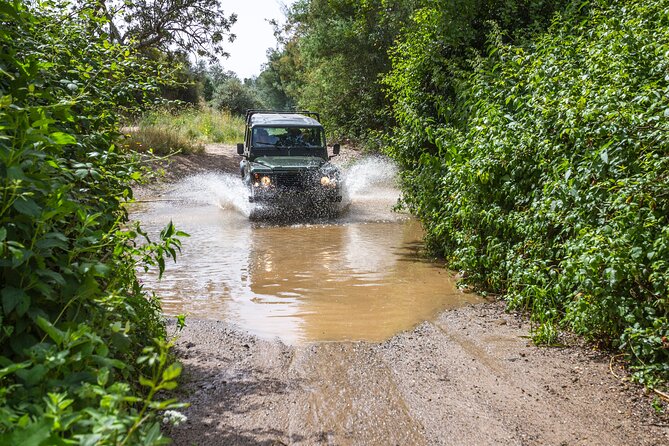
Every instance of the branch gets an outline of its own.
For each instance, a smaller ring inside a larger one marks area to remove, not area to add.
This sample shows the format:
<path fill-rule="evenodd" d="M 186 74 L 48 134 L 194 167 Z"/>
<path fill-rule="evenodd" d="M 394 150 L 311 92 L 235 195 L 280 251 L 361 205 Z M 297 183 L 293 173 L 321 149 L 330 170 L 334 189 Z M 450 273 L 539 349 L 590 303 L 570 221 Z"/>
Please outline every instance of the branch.
<path fill-rule="evenodd" d="M 108 20 L 109 26 L 110 34 L 115 41 L 120 44 L 124 44 L 124 38 L 115 24 L 113 20 L 113 15 L 108 9 L 106 5 L 105 0 L 97 0 L 97 8 L 100 13 Z"/>

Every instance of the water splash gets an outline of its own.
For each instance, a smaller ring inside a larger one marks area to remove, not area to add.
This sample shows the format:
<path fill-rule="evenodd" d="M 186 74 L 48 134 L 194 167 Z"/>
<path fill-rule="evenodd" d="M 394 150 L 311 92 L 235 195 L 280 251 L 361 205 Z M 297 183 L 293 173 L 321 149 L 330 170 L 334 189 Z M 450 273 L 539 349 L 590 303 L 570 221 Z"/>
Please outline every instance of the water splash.
<path fill-rule="evenodd" d="M 247 217 L 251 214 L 253 208 L 252 204 L 248 202 L 248 191 L 238 176 L 227 173 L 222 174 L 218 173 L 208 173 L 188 177 L 179 183 L 169 194 L 192 203 L 199 203 L 213 205 L 222 210 L 233 210 Z"/>
<path fill-rule="evenodd" d="M 232 211 L 239 216 L 273 224 L 318 223 L 335 223 L 395 221 L 405 219 L 406 215 L 396 213 L 392 210 L 400 195 L 397 185 L 397 168 L 391 160 L 378 156 L 361 159 L 349 166 L 342 169 L 342 181 L 343 200 L 333 212 L 309 212 L 309 209 L 275 209 L 270 204 L 255 204 L 248 201 L 249 192 L 239 176 L 231 173 L 212 173 L 199 174 L 184 178 L 163 194 L 175 207 L 214 206 L 223 211 Z"/>
<path fill-rule="evenodd" d="M 344 180 L 344 186 L 347 193 L 351 200 L 358 198 L 366 198 L 372 193 L 385 193 L 392 192 L 392 197 L 397 197 L 397 179 L 398 171 L 397 167 L 393 161 L 387 158 L 378 156 L 374 156 L 361 159 L 344 170 L 343 174 Z"/>
<path fill-rule="evenodd" d="M 344 211 L 342 215 L 344 222 L 363 222 L 396 221 L 407 219 L 407 215 L 394 212 L 393 209 L 400 197 L 400 192 L 398 188 L 398 168 L 390 159 L 379 156 L 374 156 L 361 159 L 343 170 L 343 198 L 342 203 Z"/>

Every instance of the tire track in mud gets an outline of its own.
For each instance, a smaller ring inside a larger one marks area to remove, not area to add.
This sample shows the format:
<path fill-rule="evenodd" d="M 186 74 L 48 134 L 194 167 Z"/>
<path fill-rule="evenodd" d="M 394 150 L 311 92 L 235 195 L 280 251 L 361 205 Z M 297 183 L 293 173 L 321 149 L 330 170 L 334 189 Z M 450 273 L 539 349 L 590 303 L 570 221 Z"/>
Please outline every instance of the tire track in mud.
<path fill-rule="evenodd" d="M 295 381 L 301 383 L 299 402 L 291 414 L 290 432 L 319 431 L 312 441 L 327 444 L 426 444 L 421 427 L 412 417 L 388 367 L 367 343 L 322 343 L 299 349 L 291 371 Z"/>
<path fill-rule="evenodd" d="M 641 420 L 633 416 L 629 407 L 619 400 L 624 386 L 608 373 L 608 363 L 603 356 L 586 358 L 577 349 L 543 349 L 530 345 L 525 327 L 506 315 L 496 316 L 482 307 L 444 313 L 433 323 L 425 322 L 411 332 L 400 334 L 380 347 L 393 370 L 416 419 L 424 424 L 430 444 L 449 445 L 475 444 L 486 445 L 540 445 L 549 444 L 572 445 L 598 445 L 663 444 L 667 437 L 668 429 L 659 429 L 649 439 L 640 434 Z M 408 379 L 412 375 L 421 377 L 420 381 Z M 415 355 L 423 359 L 416 362 Z"/>
<path fill-rule="evenodd" d="M 482 305 L 446 312 L 433 322 L 427 322 L 381 343 L 355 342 L 328 342 L 289 347 L 277 340 L 261 340 L 220 322 L 191 321 L 178 342 L 177 353 L 186 370 L 180 397 L 193 405 L 185 411 L 189 422 L 170 431 L 176 445 L 595 445 L 649 445 L 669 444 L 669 432 L 665 421 L 653 414 L 649 399 L 637 387 L 621 382 L 610 374 L 605 356 L 579 348 L 545 349 L 529 345 L 526 327 L 516 317 L 502 313 L 500 305 Z"/>

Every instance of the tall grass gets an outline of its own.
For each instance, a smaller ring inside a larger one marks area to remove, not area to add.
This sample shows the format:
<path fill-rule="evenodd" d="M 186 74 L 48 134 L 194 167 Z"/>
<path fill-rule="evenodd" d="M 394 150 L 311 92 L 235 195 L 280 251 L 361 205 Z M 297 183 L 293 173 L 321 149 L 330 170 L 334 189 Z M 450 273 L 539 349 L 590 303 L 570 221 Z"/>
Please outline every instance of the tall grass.
<path fill-rule="evenodd" d="M 205 144 L 214 143 L 232 144 L 243 140 L 244 119 L 240 116 L 233 115 L 208 108 L 181 110 L 176 112 L 169 110 L 159 110 L 151 112 L 140 119 L 136 126 L 127 128 L 129 136 L 127 144 L 137 150 L 150 150 L 158 154 L 167 154 L 177 152 L 186 154 L 203 152 Z"/>

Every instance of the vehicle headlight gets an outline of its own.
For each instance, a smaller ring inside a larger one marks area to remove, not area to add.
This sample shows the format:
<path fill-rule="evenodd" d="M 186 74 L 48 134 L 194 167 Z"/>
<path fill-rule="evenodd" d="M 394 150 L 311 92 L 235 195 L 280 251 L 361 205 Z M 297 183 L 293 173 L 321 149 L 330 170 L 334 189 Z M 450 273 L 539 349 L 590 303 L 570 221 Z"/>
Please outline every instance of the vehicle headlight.
<path fill-rule="evenodd" d="M 272 186 L 272 181 L 270 176 L 255 173 L 254 176 L 253 186 L 255 187 L 259 187 L 261 186 L 266 188 Z"/>
<path fill-rule="evenodd" d="M 322 176 L 320 180 L 320 184 L 324 187 L 336 187 L 336 180 L 327 176 Z"/>

